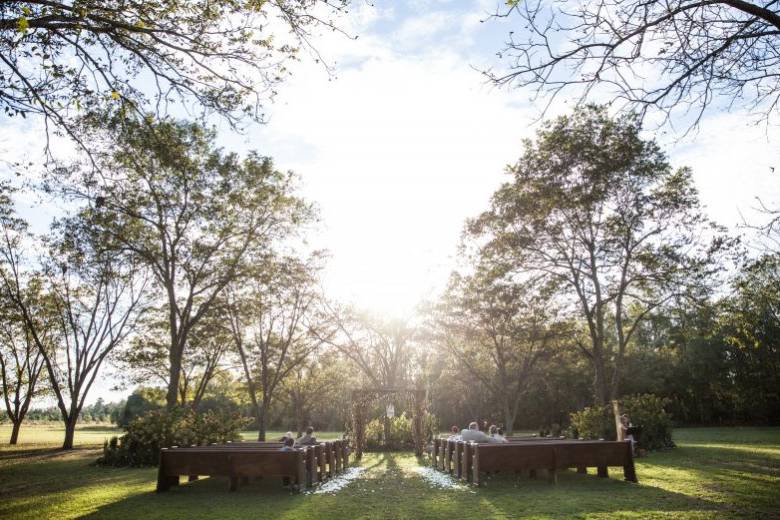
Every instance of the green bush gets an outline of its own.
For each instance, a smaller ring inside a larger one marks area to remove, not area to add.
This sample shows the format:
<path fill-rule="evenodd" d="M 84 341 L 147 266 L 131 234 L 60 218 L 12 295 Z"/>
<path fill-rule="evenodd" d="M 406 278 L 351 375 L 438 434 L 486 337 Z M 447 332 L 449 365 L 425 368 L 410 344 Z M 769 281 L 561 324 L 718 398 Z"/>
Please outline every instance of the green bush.
<path fill-rule="evenodd" d="M 179 408 L 171 411 L 159 410 L 149 412 L 131 421 L 127 428 L 126 434 L 118 438 L 114 437 L 104 444 L 103 455 L 98 461 L 99 464 L 118 466 L 138 466 L 157 465 L 160 448 L 175 446 L 206 445 L 210 443 L 218 443 L 240 439 L 239 433 L 248 421 L 236 413 L 228 413 L 213 411 L 198 413 L 189 408 Z"/>
<path fill-rule="evenodd" d="M 624 412 L 628 414 L 633 425 L 641 427 L 642 431 L 639 440 L 639 446 L 646 449 L 651 450 L 675 447 L 672 438 L 672 423 L 671 416 L 664 410 L 671 400 L 651 394 L 642 394 L 623 397 L 622 402 Z"/>
<path fill-rule="evenodd" d="M 614 440 L 616 436 L 614 417 L 610 406 L 596 406 L 585 408 L 579 412 L 575 412 L 570 415 L 571 424 L 569 433 L 571 437 L 586 439 L 601 439 Z"/>
<path fill-rule="evenodd" d="M 371 421 L 367 424 L 365 432 L 366 446 L 367 450 L 409 450 L 414 449 L 414 443 L 412 427 L 412 418 L 405 412 L 399 416 L 389 419 L 390 423 L 389 436 L 386 443 L 383 443 L 383 434 L 384 430 L 382 418 L 378 418 Z M 425 414 L 423 421 L 423 433 L 424 439 L 430 439 L 438 430 L 438 422 L 436 417 L 432 414 Z"/>
<path fill-rule="evenodd" d="M 664 410 L 670 400 L 650 394 L 626 396 L 622 400 L 622 409 L 630 418 L 632 424 L 642 428 L 638 441 L 638 447 L 651 450 L 675 447 L 672 438 L 672 425 L 671 416 Z M 588 439 L 609 439 L 613 441 L 616 437 L 615 422 L 611 406 L 588 407 L 571 415 L 571 425 L 569 433 L 572 437 Z"/>

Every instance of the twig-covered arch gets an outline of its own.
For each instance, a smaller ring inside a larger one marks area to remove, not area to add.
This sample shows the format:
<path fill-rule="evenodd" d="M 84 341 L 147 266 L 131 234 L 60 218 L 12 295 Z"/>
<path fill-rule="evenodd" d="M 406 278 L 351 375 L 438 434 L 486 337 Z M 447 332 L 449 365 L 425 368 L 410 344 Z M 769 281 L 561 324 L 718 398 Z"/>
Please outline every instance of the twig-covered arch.
<path fill-rule="evenodd" d="M 352 448 L 356 459 L 360 461 L 365 445 L 365 431 L 369 409 L 375 401 L 389 395 L 393 395 L 408 399 L 412 413 L 412 431 L 416 456 L 423 456 L 425 443 L 424 420 L 426 409 L 426 391 L 417 388 L 397 387 L 365 387 L 351 390 L 351 416 L 353 437 L 352 442 Z"/>

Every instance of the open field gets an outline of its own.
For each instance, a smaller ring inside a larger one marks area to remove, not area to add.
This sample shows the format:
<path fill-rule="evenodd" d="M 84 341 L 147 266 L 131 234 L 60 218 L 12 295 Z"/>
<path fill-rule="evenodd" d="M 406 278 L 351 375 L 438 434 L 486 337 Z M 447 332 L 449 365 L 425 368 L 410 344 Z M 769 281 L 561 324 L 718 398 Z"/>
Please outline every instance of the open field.
<path fill-rule="evenodd" d="M 62 444 L 64 433 L 63 427 L 57 423 L 44 423 L 40 424 L 23 424 L 20 434 L 19 443 L 16 448 L 7 446 L 11 431 L 11 424 L 0 424 L 0 451 L 11 449 L 54 448 Z M 77 426 L 74 444 L 78 447 L 89 447 L 102 446 L 103 442 L 113 436 L 120 436 L 124 431 L 111 424 L 86 424 Z M 317 432 L 317 436 L 324 440 L 340 438 L 341 432 Z M 257 431 L 244 431 L 240 433 L 244 440 L 257 440 Z M 278 431 L 268 431 L 267 436 L 268 440 L 279 438 L 286 432 Z"/>
<path fill-rule="evenodd" d="M 156 470 L 103 468 L 92 464 L 99 452 L 86 446 L 66 454 L 38 445 L 21 444 L 16 450 L 0 449 L 1 518 L 282 518 L 286 519 L 413 518 L 637 518 L 780 518 L 780 428 L 711 428 L 675 430 L 677 449 L 656 453 L 637 461 L 638 486 L 613 478 L 606 480 L 565 471 L 555 487 L 542 480 L 501 476 L 493 477 L 481 488 L 436 489 L 418 471 L 418 462 L 411 454 L 368 454 L 363 460 L 364 474 L 336 494 L 289 495 L 277 482 L 254 483 L 230 494 L 224 479 L 204 479 L 159 495 L 154 493 Z M 82 429 L 76 439 L 82 447 L 108 433 Z M 37 431 L 28 438 L 47 445 L 46 436 L 57 432 Z M 56 445 L 58 437 L 50 439 Z"/>

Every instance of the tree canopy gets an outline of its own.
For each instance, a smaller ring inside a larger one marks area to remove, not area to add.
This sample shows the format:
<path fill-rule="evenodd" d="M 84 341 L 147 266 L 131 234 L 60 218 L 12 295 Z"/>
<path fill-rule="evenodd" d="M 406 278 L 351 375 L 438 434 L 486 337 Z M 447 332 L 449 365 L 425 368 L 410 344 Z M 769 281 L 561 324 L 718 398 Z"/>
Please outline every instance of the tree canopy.
<path fill-rule="evenodd" d="M 163 116 L 170 105 L 180 103 L 192 113 L 219 113 L 234 124 L 244 116 L 262 120 L 262 104 L 275 94 L 276 85 L 290 73 L 285 64 L 300 54 L 302 48 L 317 53 L 311 44 L 311 31 L 317 28 L 336 29 L 332 17 L 345 9 L 349 0 L 166 0 L 138 2 L 125 0 L 21 1 L 0 1 L 0 110 L 11 116 L 43 115 L 47 125 L 52 124 L 80 142 L 86 151 L 90 149 L 76 130 L 74 119 L 82 109 L 94 109 L 114 104 L 129 112 L 155 111 Z"/>
<path fill-rule="evenodd" d="M 775 0 L 752 2 L 740 0 L 602 0 L 594 2 L 561 1 L 552 2 L 511 0 L 496 16 L 519 20 L 500 55 L 510 60 L 508 70 L 487 72 L 495 83 L 531 88 L 550 102 L 565 91 L 571 91 L 581 101 L 611 99 L 642 115 L 654 108 L 665 115 L 686 118 L 684 125 L 695 126 L 708 108 L 743 108 L 753 111 L 759 119 L 768 120 L 780 111 L 780 7 Z"/>

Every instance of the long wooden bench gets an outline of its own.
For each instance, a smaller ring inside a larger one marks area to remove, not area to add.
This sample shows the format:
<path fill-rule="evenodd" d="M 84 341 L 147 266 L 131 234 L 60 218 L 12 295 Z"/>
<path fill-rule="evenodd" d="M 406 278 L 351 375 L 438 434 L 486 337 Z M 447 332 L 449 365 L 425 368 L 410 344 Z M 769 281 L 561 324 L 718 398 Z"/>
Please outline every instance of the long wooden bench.
<path fill-rule="evenodd" d="M 320 441 L 316 444 L 310 445 L 297 445 L 302 446 L 316 447 L 314 454 L 317 460 L 318 472 L 319 481 L 331 477 L 343 471 L 349 465 L 348 454 L 348 447 L 346 442 L 342 440 L 328 440 L 326 441 Z M 271 446 L 281 448 L 282 442 L 254 441 L 239 441 L 226 443 L 225 446 Z M 307 466 L 312 466 L 307 461 Z"/>
<path fill-rule="evenodd" d="M 455 448 L 453 453 L 459 454 L 460 478 L 479 485 L 480 473 L 499 471 L 528 471 L 532 474 L 541 469 L 548 471 L 551 482 L 557 481 L 557 471 L 561 469 L 575 468 L 581 473 L 586 473 L 588 467 L 596 467 L 599 477 L 608 477 L 608 466 L 622 466 L 626 481 L 637 482 L 631 446 L 629 441 L 591 441 L 548 439 L 546 440 L 514 442 L 498 444 L 466 442 L 460 441 L 462 448 Z"/>
<path fill-rule="evenodd" d="M 323 467 L 324 459 L 323 453 L 324 449 L 322 445 L 313 445 L 297 446 L 297 448 L 308 448 L 305 452 L 304 458 L 306 467 L 306 484 L 308 488 L 327 478 Z M 256 449 L 281 450 L 284 445 L 280 442 L 249 441 L 251 442 L 230 442 L 222 444 L 210 444 L 209 447 L 220 449 L 232 450 L 241 449 Z"/>
<path fill-rule="evenodd" d="M 245 481 L 253 477 L 276 477 L 289 478 L 292 484 L 300 491 L 311 477 L 311 471 L 307 479 L 306 459 L 312 451 L 307 447 L 284 451 L 277 447 L 263 446 L 224 446 L 178 447 L 161 449 L 158 473 L 157 492 L 167 491 L 171 486 L 178 485 L 180 476 L 185 475 L 191 477 L 203 475 L 214 476 L 224 476 L 230 478 L 230 491 L 236 491 L 240 481 Z"/>
<path fill-rule="evenodd" d="M 463 442 L 454 438 L 446 437 L 448 438 L 434 438 L 431 456 L 432 465 L 438 469 L 445 472 L 454 474 L 460 477 L 462 470 Z M 508 443 L 521 442 L 548 442 L 561 440 L 560 436 L 555 438 L 549 437 L 525 436 L 527 437 L 507 437 Z"/>

